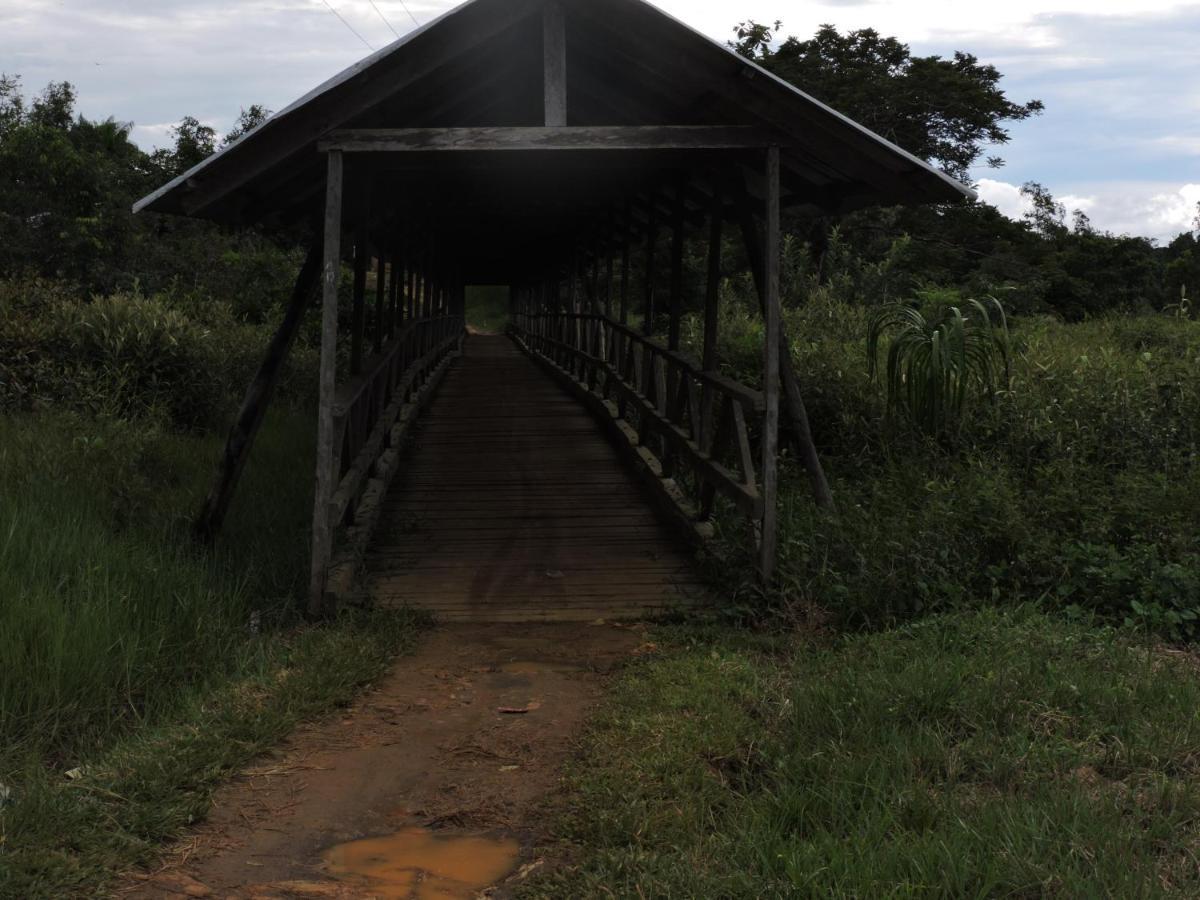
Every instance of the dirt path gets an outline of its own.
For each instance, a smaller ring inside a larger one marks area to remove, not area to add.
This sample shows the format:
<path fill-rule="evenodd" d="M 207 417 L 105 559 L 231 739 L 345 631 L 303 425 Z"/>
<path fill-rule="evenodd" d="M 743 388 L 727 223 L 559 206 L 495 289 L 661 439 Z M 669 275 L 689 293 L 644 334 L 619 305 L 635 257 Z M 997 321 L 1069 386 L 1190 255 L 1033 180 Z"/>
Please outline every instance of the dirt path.
<path fill-rule="evenodd" d="M 471 898 L 493 885 L 487 896 L 504 896 L 504 882 L 523 877 L 540 864 L 528 851 L 543 836 L 545 801 L 558 785 L 563 764 L 610 671 L 637 652 L 645 640 L 643 629 L 598 625 L 511 625 L 446 627 L 433 632 L 415 655 L 400 660 L 386 678 L 334 718 L 299 729 L 286 743 L 219 791 L 208 820 L 179 844 L 164 870 L 134 879 L 122 893 L 141 898 L 193 896 L 230 898 L 353 897 Z"/>

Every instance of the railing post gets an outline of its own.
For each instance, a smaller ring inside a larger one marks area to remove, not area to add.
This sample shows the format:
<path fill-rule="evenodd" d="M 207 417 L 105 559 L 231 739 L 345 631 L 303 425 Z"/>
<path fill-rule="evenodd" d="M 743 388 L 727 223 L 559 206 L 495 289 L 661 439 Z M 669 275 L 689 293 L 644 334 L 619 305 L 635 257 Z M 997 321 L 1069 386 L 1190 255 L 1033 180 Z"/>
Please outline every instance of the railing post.
<path fill-rule="evenodd" d="M 387 294 L 387 276 L 386 255 L 381 244 L 378 251 L 376 274 L 375 317 L 373 336 L 374 342 L 373 347 L 376 354 L 382 351 L 386 329 L 385 314 L 385 305 Z"/>
<path fill-rule="evenodd" d="M 765 409 L 762 442 L 762 470 L 761 487 L 764 506 L 759 545 L 759 573 L 764 584 L 770 584 L 775 573 L 777 546 L 778 439 L 780 394 L 780 344 L 781 322 L 780 273 L 780 151 L 778 145 L 771 145 L 766 152 L 766 189 L 764 267 L 765 280 L 764 313 L 765 330 L 764 341 L 764 383 Z"/>
<path fill-rule="evenodd" d="M 654 288 L 655 274 L 655 263 L 657 232 L 656 198 L 652 192 L 650 199 L 647 226 L 644 273 L 644 298 L 643 321 L 643 334 L 650 336 L 653 332 L 653 325 L 655 314 L 655 292 Z"/>
<path fill-rule="evenodd" d="M 356 195 L 359 199 L 356 211 L 357 220 L 355 234 L 352 330 L 351 339 L 351 375 L 361 374 L 364 360 L 365 326 L 365 296 L 366 278 L 369 259 L 369 240 L 370 198 L 369 183 L 365 176 L 361 175 L 354 179 Z"/>
<path fill-rule="evenodd" d="M 327 569 L 332 553 L 333 531 L 330 510 L 337 475 L 334 471 L 334 403 L 335 399 L 338 310 L 338 292 L 341 270 L 341 222 L 343 198 L 343 153 L 337 150 L 328 152 L 327 169 L 323 276 L 322 281 L 322 328 L 319 394 L 316 476 L 312 533 L 311 575 L 308 612 L 315 617 L 323 612 Z"/>
<path fill-rule="evenodd" d="M 702 360 L 702 371 L 709 372 L 715 370 L 717 363 L 717 346 L 719 322 L 719 293 L 720 289 L 723 215 L 723 199 L 719 181 L 715 181 L 710 218 Z M 707 453 L 711 451 L 713 431 L 713 392 L 711 386 L 705 382 L 702 395 L 700 432 L 700 451 Z"/>

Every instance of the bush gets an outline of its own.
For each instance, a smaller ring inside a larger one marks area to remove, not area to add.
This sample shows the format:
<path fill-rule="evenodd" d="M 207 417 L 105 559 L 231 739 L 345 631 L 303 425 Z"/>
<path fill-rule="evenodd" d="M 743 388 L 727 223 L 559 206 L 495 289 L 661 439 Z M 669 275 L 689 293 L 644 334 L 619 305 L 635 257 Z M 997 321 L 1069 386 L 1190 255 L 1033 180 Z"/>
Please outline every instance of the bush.
<path fill-rule="evenodd" d="M 137 289 L 82 301 L 70 287 L 57 282 L 26 280 L 0 283 L 0 410 L 70 409 L 91 414 L 161 421 L 175 429 L 211 428 L 222 424 L 256 371 L 275 325 L 246 324 L 229 304 L 209 300 L 201 293 L 169 292 L 147 296 Z M 309 399 L 315 391 L 317 349 L 298 340 L 284 370 L 279 389 L 284 398 Z"/>
<path fill-rule="evenodd" d="M 1008 603 L 1039 598 L 1065 611 L 1097 613 L 1113 621 L 1137 623 L 1179 639 L 1200 636 L 1200 323 L 1159 315 L 1119 316 L 1071 325 L 1041 317 L 1012 322 L 1013 361 L 1012 389 L 969 419 L 953 449 L 931 442 L 901 421 L 889 421 L 881 389 L 870 384 L 865 353 L 868 309 L 846 305 L 821 288 L 785 316 L 816 439 L 831 478 L 840 513 L 834 519 L 814 509 L 802 471 L 785 460 L 781 498 L 781 575 L 769 608 L 795 612 L 821 608 L 849 625 L 879 627 L 926 612 L 988 602 Z M 757 384 L 761 362 L 761 321 L 734 292 L 721 319 L 723 360 L 731 376 Z M 752 536 L 732 511 L 724 510 L 718 560 L 734 611 L 761 610 L 763 600 L 746 577 Z M 686 333 L 697 341 L 699 325 L 692 321 Z"/>

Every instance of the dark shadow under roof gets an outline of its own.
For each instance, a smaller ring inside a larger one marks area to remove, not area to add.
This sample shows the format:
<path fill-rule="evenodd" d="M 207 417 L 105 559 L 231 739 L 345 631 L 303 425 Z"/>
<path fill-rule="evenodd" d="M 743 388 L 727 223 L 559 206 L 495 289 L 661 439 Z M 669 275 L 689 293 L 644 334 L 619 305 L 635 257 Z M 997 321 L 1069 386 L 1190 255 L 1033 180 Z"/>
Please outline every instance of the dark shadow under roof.
<path fill-rule="evenodd" d="M 470 0 L 351 67 L 286 108 L 240 140 L 137 203 L 135 210 L 196 216 L 227 224 L 283 224 L 317 214 L 323 201 L 324 159 L 316 143 L 333 129 L 534 126 L 543 124 L 542 0 Z M 785 203 L 828 215 L 866 206 L 956 201 L 974 195 L 968 188 L 721 45 L 640 0 L 561 0 L 566 14 L 568 125 L 729 125 L 762 127 L 780 135 Z M 604 153 L 422 153 L 377 156 L 351 162 L 353 174 L 368 173 L 374 202 L 391 208 L 395 217 L 438 224 L 451 218 L 481 236 L 517 227 L 531 242 L 605 213 L 615 201 L 677 183 L 682 177 L 700 184 L 726 162 L 754 163 L 744 150 Z M 755 165 L 744 165 L 753 192 Z"/>

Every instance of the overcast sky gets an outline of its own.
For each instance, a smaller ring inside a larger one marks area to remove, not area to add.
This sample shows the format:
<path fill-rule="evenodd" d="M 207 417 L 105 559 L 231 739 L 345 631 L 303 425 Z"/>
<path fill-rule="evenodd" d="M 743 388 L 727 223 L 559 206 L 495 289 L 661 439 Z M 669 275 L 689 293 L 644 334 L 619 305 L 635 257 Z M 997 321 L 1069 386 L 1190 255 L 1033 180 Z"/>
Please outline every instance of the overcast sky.
<path fill-rule="evenodd" d="M 1014 100 L 1042 99 L 1048 108 L 1042 117 L 1014 126 L 1012 143 L 999 151 L 1009 164 L 1001 170 L 979 169 L 973 174 L 983 197 L 1011 215 L 1021 215 L 1020 184 L 1040 180 L 1071 208 L 1083 208 L 1100 228 L 1166 239 L 1191 226 L 1200 197 L 1200 3 L 1163 0 L 827 0 L 657 0 L 660 7 L 722 42 L 740 19 L 783 20 L 785 34 L 807 35 L 823 22 L 846 28 L 871 26 L 904 40 L 920 55 L 968 50 L 1006 74 L 1003 86 Z M 451 7 L 454 0 L 279 0 L 277 0 L 0 0 L 0 72 L 21 75 L 27 92 L 37 92 L 48 80 L 69 80 L 78 87 L 81 113 L 134 122 L 134 138 L 146 148 L 164 141 L 171 124 L 188 113 L 225 131 L 242 106 L 257 102 L 277 110 L 374 48 Z"/>

